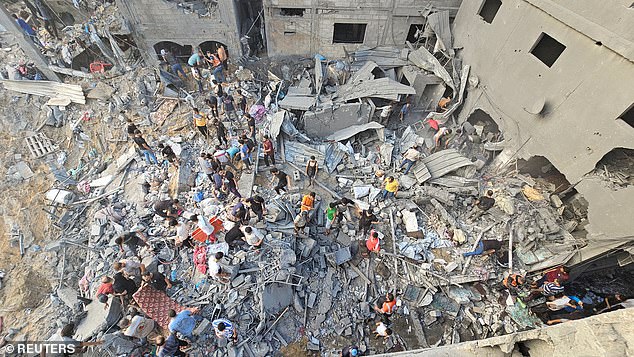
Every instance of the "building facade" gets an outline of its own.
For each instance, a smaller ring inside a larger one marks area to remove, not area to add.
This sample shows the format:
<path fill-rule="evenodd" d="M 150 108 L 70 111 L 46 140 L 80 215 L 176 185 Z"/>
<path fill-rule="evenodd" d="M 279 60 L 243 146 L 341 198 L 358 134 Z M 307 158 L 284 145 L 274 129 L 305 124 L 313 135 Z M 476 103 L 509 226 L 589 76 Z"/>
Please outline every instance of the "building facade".
<path fill-rule="evenodd" d="M 328 57 L 343 57 L 346 51 L 354 50 L 362 46 L 373 46 L 382 45 L 403 46 L 409 37 L 410 42 L 415 42 L 414 35 L 425 23 L 424 13 L 426 8 L 433 7 L 438 10 L 450 10 L 450 19 L 455 16 L 462 0 L 434 0 L 430 1 L 402 0 L 264 0 L 264 14 L 266 21 L 266 34 L 268 55 L 310 55 L 318 53 Z"/>
<path fill-rule="evenodd" d="M 597 252 L 632 240 L 634 236 L 634 185 L 612 188 L 598 175 L 588 175 L 609 155 L 617 151 L 630 155 L 634 146 L 634 91 L 630 88 L 634 80 L 634 9 L 631 1 L 617 0 L 606 6 L 601 2 L 590 0 L 464 0 L 454 22 L 455 46 L 464 64 L 471 64 L 471 77 L 477 77 L 477 87 L 470 88 L 459 119 L 463 123 L 475 112 L 484 112 L 494 120 L 504 134 L 507 146 L 498 159 L 501 164 L 515 158 L 545 157 L 587 201 L 587 248 L 580 251 L 576 259 L 584 259 Z"/>

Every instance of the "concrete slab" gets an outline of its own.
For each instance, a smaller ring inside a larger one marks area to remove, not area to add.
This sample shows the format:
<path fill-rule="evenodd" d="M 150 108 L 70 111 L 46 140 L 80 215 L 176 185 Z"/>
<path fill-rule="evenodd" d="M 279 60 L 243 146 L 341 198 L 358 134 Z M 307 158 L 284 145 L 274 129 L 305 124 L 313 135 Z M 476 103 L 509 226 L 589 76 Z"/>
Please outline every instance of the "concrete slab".
<path fill-rule="evenodd" d="M 264 309 L 267 313 L 272 314 L 276 314 L 280 312 L 286 307 L 291 305 L 293 301 L 293 290 L 291 285 L 284 284 L 278 283 L 272 283 L 266 285 L 262 294 L 262 298 Z"/>
<path fill-rule="evenodd" d="M 104 309 L 104 305 L 95 300 L 86 306 L 85 310 L 87 314 L 83 320 L 78 325 L 76 330 L 75 335 L 79 340 L 83 340 L 89 337 L 97 334 L 101 327 L 105 324 L 110 309 Z M 112 300 L 112 297 L 109 298 Z"/>

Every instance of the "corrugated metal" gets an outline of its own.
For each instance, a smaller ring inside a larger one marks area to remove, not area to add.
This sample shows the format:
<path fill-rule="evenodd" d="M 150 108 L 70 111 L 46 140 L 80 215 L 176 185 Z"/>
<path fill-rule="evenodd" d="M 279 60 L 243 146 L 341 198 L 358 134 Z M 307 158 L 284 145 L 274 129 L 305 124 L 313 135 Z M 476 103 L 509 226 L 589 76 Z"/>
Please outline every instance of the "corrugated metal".
<path fill-rule="evenodd" d="M 433 154 L 421 160 L 427 167 L 432 178 L 439 178 L 455 170 L 465 166 L 473 165 L 473 163 L 467 158 L 454 149 L 446 149 Z"/>
<path fill-rule="evenodd" d="M 1 80 L 0 82 L 4 85 L 5 89 L 11 90 L 23 93 L 42 96 L 47 96 L 51 98 L 67 98 L 75 103 L 82 104 L 86 103 L 84 94 L 81 86 L 47 81 L 14 80 Z"/>

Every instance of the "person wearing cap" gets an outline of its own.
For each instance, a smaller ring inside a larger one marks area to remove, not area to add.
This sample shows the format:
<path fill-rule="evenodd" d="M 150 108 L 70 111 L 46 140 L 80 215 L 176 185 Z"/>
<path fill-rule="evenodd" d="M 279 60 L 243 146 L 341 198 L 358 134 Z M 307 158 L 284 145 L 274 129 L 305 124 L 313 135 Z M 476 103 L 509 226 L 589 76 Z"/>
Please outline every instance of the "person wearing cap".
<path fill-rule="evenodd" d="M 341 357 L 352 357 L 359 356 L 359 347 L 355 345 L 350 345 L 352 346 L 347 346 L 343 348 L 340 354 Z"/>
<path fill-rule="evenodd" d="M 110 277 L 104 275 L 101 279 L 101 283 L 98 288 L 96 292 L 97 299 L 100 303 L 104 304 L 104 310 L 108 308 L 109 304 L 108 303 L 108 295 L 114 295 L 114 291 L 113 284 L 114 280 Z"/>

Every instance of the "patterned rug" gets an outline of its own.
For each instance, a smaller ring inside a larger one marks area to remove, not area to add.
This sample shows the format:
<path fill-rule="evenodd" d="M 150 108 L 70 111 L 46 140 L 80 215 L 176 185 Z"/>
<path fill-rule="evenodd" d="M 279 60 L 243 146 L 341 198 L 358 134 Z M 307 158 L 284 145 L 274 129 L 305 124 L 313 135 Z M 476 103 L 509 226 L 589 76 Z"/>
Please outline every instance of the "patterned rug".
<path fill-rule="evenodd" d="M 139 307 L 145 312 L 147 316 L 154 320 L 160 327 L 166 331 L 171 318 L 168 315 L 168 311 L 173 308 L 177 313 L 185 309 L 180 305 L 169 297 L 163 292 L 159 291 L 148 285 L 147 285 L 137 291 L 133 296 Z"/>

